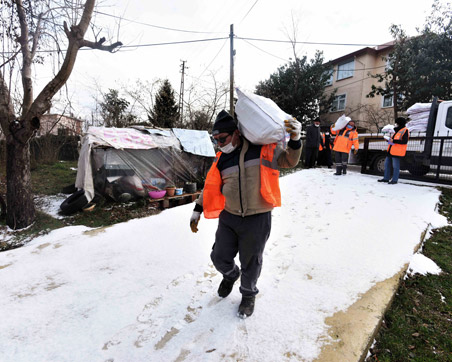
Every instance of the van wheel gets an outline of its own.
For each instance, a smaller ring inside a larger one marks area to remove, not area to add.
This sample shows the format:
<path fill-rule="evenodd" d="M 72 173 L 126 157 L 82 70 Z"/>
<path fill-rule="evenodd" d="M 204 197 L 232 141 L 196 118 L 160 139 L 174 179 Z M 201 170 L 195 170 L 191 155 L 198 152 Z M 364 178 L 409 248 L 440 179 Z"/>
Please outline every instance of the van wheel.
<path fill-rule="evenodd" d="M 61 213 L 64 215 L 70 215 L 80 210 L 88 204 L 88 201 L 85 195 L 85 191 L 82 189 L 77 191 L 67 198 L 60 206 Z"/>
<path fill-rule="evenodd" d="M 386 156 L 382 155 L 376 157 L 373 163 L 373 169 L 378 172 L 380 173 L 384 173 L 384 167 Z"/>

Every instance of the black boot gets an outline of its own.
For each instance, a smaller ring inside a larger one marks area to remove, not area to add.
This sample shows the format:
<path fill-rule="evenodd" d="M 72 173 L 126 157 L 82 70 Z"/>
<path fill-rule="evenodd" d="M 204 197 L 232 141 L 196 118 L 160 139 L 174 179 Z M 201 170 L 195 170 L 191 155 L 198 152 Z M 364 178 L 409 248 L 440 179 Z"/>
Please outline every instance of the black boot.
<path fill-rule="evenodd" d="M 341 167 L 343 168 L 342 173 L 345 175 L 347 172 L 347 167 L 348 166 L 344 165 Z"/>
<path fill-rule="evenodd" d="M 238 315 L 240 318 L 244 319 L 252 315 L 254 310 L 255 300 L 255 296 L 242 296 L 242 298 L 238 311 Z"/>
<path fill-rule="evenodd" d="M 227 297 L 231 292 L 233 288 L 233 286 L 235 282 L 240 276 L 240 274 L 236 277 L 238 278 L 232 279 L 234 280 L 223 278 L 223 279 L 218 289 L 218 295 L 223 298 Z"/>
<path fill-rule="evenodd" d="M 335 175 L 341 175 L 342 173 L 342 166 L 336 166 L 336 173 L 333 174 Z"/>

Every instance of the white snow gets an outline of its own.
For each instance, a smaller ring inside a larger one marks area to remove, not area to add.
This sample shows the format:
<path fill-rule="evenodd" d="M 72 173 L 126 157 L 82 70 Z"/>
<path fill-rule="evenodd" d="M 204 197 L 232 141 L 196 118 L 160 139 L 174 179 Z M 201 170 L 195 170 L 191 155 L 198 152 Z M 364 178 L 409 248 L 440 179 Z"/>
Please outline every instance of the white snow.
<path fill-rule="evenodd" d="M 439 266 L 432 260 L 421 254 L 416 253 L 413 257 L 407 270 L 407 274 L 412 275 L 417 273 L 422 275 L 431 274 L 440 274 L 441 270 Z"/>
<path fill-rule="evenodd" d="M 429 223 L 436 227 L 447 224 L 446 219 L 434 211 L 440 192 L 434 188 L 403 184 L 392 185 L 377 183 L 375 177 L 352 173 L 337 178 L 328 169 L 313 169 L 299 172 L 281 178 L 283 206 L 274 210 L 272 232 L 266 248 L 254 315 L 244 320 L 237 318 L 236 313 L 241 296 L 237 284 L 229 297 L 222 299 L 215 294 L 221 278 L 212 265 L 209 256 L 218 220 L 201 219 L 198 234 L 191 233 L 189 225 L 193 204 L 167 209 L 160 214 L 101 229 L 74 226 L 63 228 L 37 238 L 22 248 L 0 253 L 0 358 L 2 362 L 55 361 L 248 361 L 313 360 L 318 356 L 323 345 L 331 341 L 325 319 L 339 311 L 344 311 L 376 283 L 391 277 L 412 260 L 414 248 Z"/>

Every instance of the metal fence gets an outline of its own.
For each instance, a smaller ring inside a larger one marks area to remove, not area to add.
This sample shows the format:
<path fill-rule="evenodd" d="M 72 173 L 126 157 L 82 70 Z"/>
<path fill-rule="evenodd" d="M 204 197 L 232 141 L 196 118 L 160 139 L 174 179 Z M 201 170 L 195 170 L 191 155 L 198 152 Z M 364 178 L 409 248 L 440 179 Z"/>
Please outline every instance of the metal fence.
<path fill-rule="evenodd" d="M 452 184 L 452 137 L 410 137 L 407 149 L 406 156 L 401 159 L 401 167 L 400 178 L 445 184 Z M 364 140 L 364 146 L 360 161 L 362 166 L 361 173 L 369 174 L 382 175 L 384 171 L 385 152 L 388 146 L 386 141 L 380 137 L 366 137 Z"/>

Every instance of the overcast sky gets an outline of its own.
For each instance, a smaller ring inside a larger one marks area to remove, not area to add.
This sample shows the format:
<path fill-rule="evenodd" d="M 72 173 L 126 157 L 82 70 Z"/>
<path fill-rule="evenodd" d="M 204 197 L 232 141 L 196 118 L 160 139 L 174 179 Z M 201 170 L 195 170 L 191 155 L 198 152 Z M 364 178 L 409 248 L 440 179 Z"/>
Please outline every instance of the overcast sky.
<path fill-rule="evenodd" d="M 160 78 L 168 78 L 178 93 L 180 88 L 182 59 L 186 62 L 185 90 L 193 82 L 210 87 L 212 83 L 211 72 L 216 73 L 216 81 L 229 82 L 230 45 L 229 40 L 230 25 L 234 23 L 234 33 L 237 37 L 273 40 L 288 40 L 288 33 L 293 34 L 292 16 L 295 22 L 297 42 L 357 44 L 353 45 L 297 44 L 297 56 L 307 55 L 312 57 L 316 49 L 322 50 L 327 61 L 349 53 L 366 46 L 372 46 L 392 40 L 388 30 L 391 24 L 400 24 L 409 35 L 416 35 L 415 26 L 422 26 L 431 8 L 432 0 L 382 0 L 376 3 L 356 0 L 337 1 L 327 0 L 308 1 L 292 0 L 189 0 L 144 1 L 132 0 L 107 0 L 101 4 L 95 17 L 96 24 L 103 24 L 105 30 L 102 34 L 113 41 L 120 40 L 126 45 L 119 52 L 112 54 L 90 50 L 80 52 L 68 89 L 73 102 L 85 115 L 92 102 L 91 97 L 97 89 L 120 88 L 123 84 L 134 82 L 138 79 L 151 81 Z M 236 50 L 235 65 L 235 85 L 253 91 L 258 82 L 265 79 L 294 54 L 290 44 L 264 41 L 236 39 L 233 44 Z M 200 42 L 149 46 L 152 44 L 193 41 L 206 40 Z M 117 27 L 118 19 L 113 16 L 124 18 Z"/>

